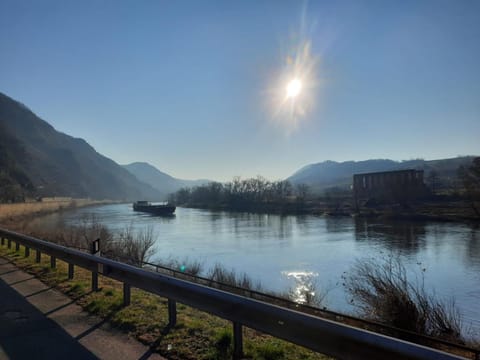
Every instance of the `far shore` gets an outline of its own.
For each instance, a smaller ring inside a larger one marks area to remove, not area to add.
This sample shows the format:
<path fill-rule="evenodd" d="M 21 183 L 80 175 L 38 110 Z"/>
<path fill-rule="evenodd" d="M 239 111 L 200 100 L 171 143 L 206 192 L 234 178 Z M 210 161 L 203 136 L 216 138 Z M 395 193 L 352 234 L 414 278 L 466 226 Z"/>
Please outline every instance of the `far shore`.
<path fill-rule="evenodd" d="M 206 209 L 216 211 L 239 212 L 285 215 L 310 215 L 334 217 L 374 218 L 388 220 L 424 221 L 445 222 L 457 222 L 480 223 L 479 219 L 466 202 L 462 201 L 430 202 L 418 202 L 406 207 L 401 207 L 397 205 L 362 208 L 355 212 L 351 205 L 336 207 L 328 206 L 331 204 L 307 202 L 303 203 L 294 202 L 282 204 L 252 204 L 248 206 L 232 208 L 223 204 L 182 204 L 178 206 L 189 208 Z M 0 224 L 7 227 L 14 222 L 45 215 L 63 210 L 118 203 L 130 203 L 125 201 L 99 200 L 80 198 L 57 197 L 55 198 L 45 198 L 39 201 L 16 203 L 0 203 Z"/>
<path fill-rule="evenodd" d="M 335 217 L 344 217 L 375 218 L 389 220 L 424 221 L 447 222 L 458 222 L 479 223 L 480 219 L 475 213 L 466 201 L 447 201 L 445 202 L 417 202 L 404 207 L 397 204 L 372 207 L 368 208 L 364 207 L 356 211 L 350 203 L 346 206 L 333 207 L 328 204 L 298 203 L 272 204 L 258 204 L 242 207 L 230 207 L 224 204 L 193 204 L 191 203 L 178 205 L 187 208 L 207 209 L 216 211 L 239 212 L 257 213 L 283 215 L 311 215 Z"/>

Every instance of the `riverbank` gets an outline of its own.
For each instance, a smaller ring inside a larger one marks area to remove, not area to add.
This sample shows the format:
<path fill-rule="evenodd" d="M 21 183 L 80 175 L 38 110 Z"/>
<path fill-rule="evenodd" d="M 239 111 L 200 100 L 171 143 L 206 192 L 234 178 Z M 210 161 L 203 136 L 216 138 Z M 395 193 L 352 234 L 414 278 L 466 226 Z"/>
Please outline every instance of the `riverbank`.
<path fill-rule="evenodd" d="M 191 203 L 188 203 L 177 205 L 185 208 L 209 210 L 213 211 L 242 212 L 246 213 L 265 214 L 288 215 L 320 215 L 323 213 L 322 209 L 316 205 L 302 203 L 300 202 L 287 202 L 285 203 L 263 203 L 241 204 L 232 205 L 226 204 Z"/>
<path fill-rule="evenodd" d="M 0 224 L 6 226 L 8 223 L 17 221 L 21 219 L 36 217 L 59 211 L 84 207 L 111 204 L 116 203 L 111 200 L 99 200 L 75 198 L 48 198 L 41 201 L 17 203 L 0 204 Z"/>
<path fill-rule="evenodd" d="M 100 276 L 99 281 L 100 290 L 96 292 L 90 291 L 91 272 L 75 267 L 75 279 L 68 279 L 68 265 L 57 259 L 56 268 L 51 268 L 49 256 L 42 255 L 39 264 L 22 247 L 8 247 L 5 241 L 0 247 L 0 257 L 5 257 L 19 267 L 41 279 L 50 288 L 55 288 L 63 292 L 89 312 L 101 317 L 115 327 L 128 333 L 149 346 L 152 351 L 157 351 L 169 359 L 223 359 L 230 358 L 232 353 L 232 339 L 231 323 L 186 306 L 178 305 L 178 324 L 173 328 L 168 328 L 168 303 L 164 298 L 136 289 L 132 289 L 132 300 L 129 306 L 123 307 L 122 284 L 114 280 Z M 323 355 L 309 351 L 300 347 L 271 337 L 256 331 L 244 328 L 245 358 L 260 359 L 327 359 Z M 451 348 L 445 344 L 432 345 L 428 339 L 430 346 L 465 356 L 476 350 L 456 347 Z M 374 323 L 369 323 L 368 328 L 373 331 Z M 355 320 L 351 318 L 347 323 Z M 414 339 L 419 340 L 415 334 Z"/>
<path fill-rule="evenodd" d="M 97 235 L 89 232 L 84 219 L 78 222 L 80 233 L 70 231 L 71 219 L 76 217 L 80 219 L 88 213 L 88 218 L 116 228 L 116 225 L 125 226 L 126 219 L 133 218 L 138 231 L 149 225 L 160 234 L 161 249 L 169 249 L 168 252 L 163 251 L 162 257 L 168 256 L 169 252 L 179 257 L 207 261 L 212 258 L 227 265 L 238 272 L 247 271 L 260 281 L 259 275 L 266 274 L 265 281 L 269 285 L 273 283 L 271 279 L 281 272 L 282 276 L 290 276 L 280 271 L 288 270 L 293 274 L 304 274 L 305 278 L 299 278 L 292 290 L 302 289 L 307 285 L 310 290 L 309 282 L 317 278 L 316 273 L 323 274 L 322 280 L 337 278 L 335 268 L 344 259 L 360 258 L 370 253 L 374 256 L 378 255 L 378 246 L 374 247 L 374 252 L 358 252 L 358 244 L 362 244 L 363 250 L 368 243 L 382 244 L 388 248 L 408 250 L 402 253 L 424 259 L 423 255 L 418 255 L 420 249 L 430 253 L 432 240 L 440 268 L 460 269 L 464 265 L 451 260 L 462 258 L 471 259 L 468 263 L 468 271 L 451 283 L 443 279 L 436 289 L 444 289 L 447 284 L 450 291 L 463 296 L 465 288 L 475 289 L 475 283 L 464 282 L 469 278 L 469 273 L 475 274 L 476 254 L 471 245 L 475 238 L 476 229 L 472 235 L 464 225 L 454 224 L 444 224 L 428 225 L 403 223 L 386 223 L 376 220 L 371 222 L 362 220 L 331 218 L 289 216 L 223 213 L 184 209 L 180 208 L 176 217 L 167 219 L 136 214 L 127 204 L 117 204 L 70 212 L 61 212 L 53 215 L 55 220 L 38 222 L 42 227 L 48 224 L 66 224 L 65 231 L 67 238 L 61 239 L 70 241 L 72 235 L 78 235 L 82 238 L 96 239 Z M 235 247 L 236 258 L 222 258 L 218 253 L 229 252 L 230 244 L 236 244 L 239 234 L 244 240 L 244 247 Z M 478 319 L 475 303 L 471 305 L 466 304 L 467 314 L 470 319 Z M 293 267 L 282 257 L 312 264 L 316 267 L 302 265 Z M 438 273 L 438 266 L 425 258 L 425 263 L 432 274 Z M 265 254 L 274 259 L 275 266 L 264 269 L 268 258 Z M 443 244 L 448 247 L 454 243 L 455 252 L 445 251 Z M 331 299 L 338 305 L 342 298 L 334 295 Z M 190 267 L 184 260 L 173 267 L 181 269 L 180 264 Z M 436 234 L 441 233 L 445 240 L 448 233 L 448 241 L 442 241 Z M 255 265 L 261 263 L 264 268 L 262 273 Z M 194 250 L 190 253 L 184 253 L 184 247 Z M 332 253 L 336 254 L 334 262 L 329 260 Z M 44 235 L 34 235 L 43 239 L 51 239 Z M 339 266 L 341 272 L 347 271 L 347 267 Z M 251 248 L 259 249 L 262 245 L 261 251 L 252 252 Z M 318 285 L 322 288 L 325 282 L 321 281 Z M 207 269 L 213 264 L 204 263 Z M 469 234 L 468 240 L 461 234 Z M 454 253 L 465 256 L 450 256 Z M 289 288 L 282 286 L 279 291 Z M 344 251 L 352 248 L 357 251 Z M 429 282 L 428 286 L 436 287 Z M 194 234 L 202 234 L 195 238 Z M 98 231 L 103 230 L 95 226 Z M 231 233 L 232 237 L 225 236 Z M 100 238 L 107 239 L 106 235 Z"/>
<path fill-rule="evenodd" d="M 434 222 L 463 222 L 467 223 L 480 224 L 480 219 L 476 214 L 472 207 L 465 201 L 459 201 L 437 202 L 432 201 L 430 202 L 421 202 L 402 207 L 398 205 L 390 206 L 380 206 L 367 208 L 363 208 L 358 212 L 351 215 L 361 218 L 376 218 L 384 220 L 391 220 L 414 221 L 425 222 L 429 221 Z"/>
<path fill-rule="evenodd" d="M 87 311 L 100 317 L 149 346 L 154 351 L 169 359 L 224 359 L 231 358 L 233 347 L 233 336 L 231 323 L 216 317 L 178 303 L 177 325 L 168 330 L 168 304 L 166 299 L 137 289 L 131 289 L 131 305 L 123 308 L 123 288 L 121 283 L 99 275 L 99 292 L 90 292 L 91 273 L 76 266 L 74 280 L 68 280 L 68 265 L 58 259 L 56 268 L 51 269 L 49 256 L 42 255 L 40 263 L 36 263 L 34 256 L 26 257 L 23 246 L 17 251 L 0 245 L 0 256 L 7 258 L 25 271 L 36 276 L 49 286 L 62 291 Z M 288 360 L 300 359 L 327 360 L 325 356 L 247 328 L 244 329 L 244 346 L 245 358 L 255 359 Z"/>
<path fill-rule="evenodd" d="M 383 205 L 364 207 L 356 211 L 350 202 L 332 205 L 331 203 L 323 201 L 319 201 L 276 203 L 270 203 L 248 204 L 232 206 L 225 204 L 213 204 L 191 203 L 182 204 L 181 207 L 206 210 L 245 213 L 287 215 L 313 215 L 335 217 L 345 217 L 376 218 L 388 220 L 423 221 L 446 222 L 457 222 L 480 223 L 480 219 L 467 201 L 441 201 L 419 202 L 401 206 L 399 204 Z"/>

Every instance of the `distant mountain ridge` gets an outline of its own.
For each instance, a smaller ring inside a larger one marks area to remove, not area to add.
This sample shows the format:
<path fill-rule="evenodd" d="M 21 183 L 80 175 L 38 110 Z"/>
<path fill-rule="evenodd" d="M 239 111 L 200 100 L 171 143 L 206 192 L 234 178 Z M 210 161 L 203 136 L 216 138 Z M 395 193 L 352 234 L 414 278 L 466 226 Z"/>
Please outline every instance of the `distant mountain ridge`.
<path fill-rule="evenodd" d="M 122 166 L 141 181 L 148 184 L 161 193 L 165 199 L 170 194 L 184 187 L 192 187 L 205 184 L 212 180 L 184 180 L 175 178 L 159 170 L 151 164 L 144 162 L 136 162 Z"/>
<path fill-rule="evenodd" d="M 144 199 L 153 201 L 166 199 L 167 195 L 183 187 L 192 187 L 210 182 L 210 180 L 181 180 L 164 173 L 147 163 L 139 162 L 121 166 L 112 160 L 100 154 L 83 139 L 73 137 L 57 131 L 49 124 L 33 113 L 29 108 L 5 95 L 0 92 L 0 201 L 19 201 L 25 196 L 56 196 L 89 197 L 97 199 L 132 200 Z M 423 169 L 426 177 L 434 170 L 439 181 L 451 185 L 457 178 L 458 166 L 470 164 L 474 156 L 466 156 L 455 158 L 425 161 L 420 159 L 399 162 L 387 159 L 342 162 L 328 161 L 307 165 L 296 172 L 287 179 L 295 184 L 303 183 L 309 185 L 313 191 L 319 192 L 331 187 L 350 188 L 353 174 L 404 169 Z"/>
<path fill-rule="evenodd" d="M 424 170 L 426 178 L 433 171 L 435 171 L 439 180 L 445 183 L 450 183 L 456 180 L 458 167 L 470 163 L 475 156 L 464 156 L 448 159 L 430 160 L 428 161 L 420 159 L 401 161 L 395 161 L 387 159 L 377 159 L 361 161 L 347 161 L 343 162 L 327 161 L 308 165 L 300 169 L 287 179 L 296 185 L 301 183 L 309 185 L 315 191 L 322 191 L 328 188 L 334 187 L 347 188 L 352 184 L 352 178 L 354 174 L 407 169 L 413 169 Z"/>
<path fill-rule="evenodd" d="M 0 126 L 2 144 L 7 144 L 0 147 L 1 168 L 0 172 L 5 179 L 15 184 L 10 184 L 17 191 L 26 195 L 88 197 L 99 199 L 132 200 L 141 198 L 156 199 L 161 198 L 161 194 L 155 189 L 139 180 L 112 160 L 100 154 L 83 139 L 73 137 L 57 131 L 49 124 L 36 115 L 24 105 L 0 93 Z"/>

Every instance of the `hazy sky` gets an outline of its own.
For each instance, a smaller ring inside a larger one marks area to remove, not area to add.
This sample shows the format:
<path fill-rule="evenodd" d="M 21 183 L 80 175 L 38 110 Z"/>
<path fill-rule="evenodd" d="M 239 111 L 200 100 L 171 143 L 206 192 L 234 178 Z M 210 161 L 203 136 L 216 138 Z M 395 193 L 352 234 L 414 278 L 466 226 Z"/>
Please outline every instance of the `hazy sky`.
<path fill-rule="evenodd" d="M 0 91 L 24 103 L 58 130 L 86 140 L 99 152 L 120 163 L 146 161 L 175 177 L 229 180 L 233 175 L 252 176 L 259 174 L 275 179 L 287 177 L 304 165 L 329 159 L 338 161 L 374 158 L 410 159 L 420 157 L 431 159 L 480 153 L 480 1 L 471 0 L 393 1 L 246 1 L 38 1 L 0 0 Z M 300 96 L 279 106 L 278 97 L 285 97 L 288 81 L 298 62 L 309 70 L 304 76 Z M 289 116 L 292 105 L 297 115 Z"/>

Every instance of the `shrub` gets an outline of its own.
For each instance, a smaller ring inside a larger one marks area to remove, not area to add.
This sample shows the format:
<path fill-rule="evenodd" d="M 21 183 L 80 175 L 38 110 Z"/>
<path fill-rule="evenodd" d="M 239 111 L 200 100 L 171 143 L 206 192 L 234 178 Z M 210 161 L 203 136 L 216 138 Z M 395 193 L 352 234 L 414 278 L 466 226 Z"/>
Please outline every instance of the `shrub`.
<path fill-rule="evenodd" d="M 156 262 L 158 265 L 178 271 L 182 272 L 186 274 L 196 276 L 200 276 L 203 271 L 204 265 L 201 261 L 197 260 L 192 260 L 187 257 L 182 260 L 175 259 L 170 257 L 166 259 Z"/>
<path fill-rule="evenodd" d="M 453 301 L 445 302 L 424 290 L 423 269 L 420 282 L 418 275 L 415 281 L 408 280 L 406 269 L 399 259 L 391 256 L 378 261 L 373 259 L 358 260 L 348 275 L 344 275 L 345 285 L 352 298 L 351 303 L 358 308 L 364 317 L 402 329 L 447 340 L 463 343 L 465 339 L 462 335 L 462 324 L 460 314 Z"/>
<path fill-rule="evenodd" d="M 153 227 L 149 226 L 141 230 L 134 230 L 133 225 L 131 224 L 118 233 L 114 235 L 110 241 L 104 242 L 103 255 L 115 259 L 137 266 L 142 266 L 144 262 L 147 262 L 154 253 L 154 245 L 156 241 L 156 236 L 153 231 Z"/>
<path fill-rule="evenodd" d="M 260 283 L 256 283 L 245 273 L 238 273 L 233 269 L 229 270 L 222 265 L 218 263 L 207 273 L 207 278 L 213 281 L 224 284 L 244 289 L 249 290 L 261 291 L 262 287 Z"/>

